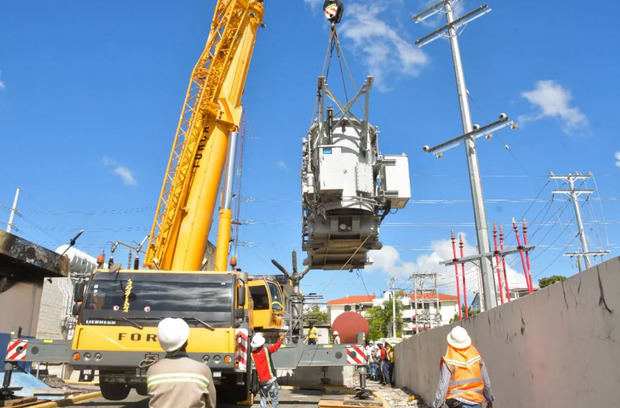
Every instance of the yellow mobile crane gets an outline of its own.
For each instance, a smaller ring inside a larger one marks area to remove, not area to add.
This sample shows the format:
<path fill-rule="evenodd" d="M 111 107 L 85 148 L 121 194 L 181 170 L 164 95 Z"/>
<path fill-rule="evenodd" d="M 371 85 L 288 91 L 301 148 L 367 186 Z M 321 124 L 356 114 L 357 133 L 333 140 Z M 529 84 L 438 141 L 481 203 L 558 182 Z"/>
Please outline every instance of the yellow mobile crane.
<path fill-rule="evenodd" d="M 134 387 L 139 394 L 147 395 L 146 369 L 165 355 L 157 340 L 157 326 L 162 317 L 184 318 L 191 325 L 187 352 L 190 357 L 209 365 L 218 388 L 228 388 L 226 395 L 248 401 L 256 381 L 251 368 L 249 338 L 258 330 L 273 339 L 284 323 L 284 304 L 298 311 L 292 314 L 290 331 L 293 344 L 301 333 L 302 303 L 298 283 L 308 270 L 298 275 L 293 255 L 293 274 L 288 274 L 280 264 L 273 262 L 287 276 L 251 276 L 238 269 L 226 271 L 231 221 L 230 201 L 235 140 L 241 117 L 241 99 L 258 28 L 262 24 L 263 4 L 261 0 L 219 0 L 216 5 L 210 34 L 205 48 L 193 70 L 167 169 L 149 241 L 145 262 L 148 270 L 121 269 L 120 264 L 109 263 L 107 268 L 96 269 L 88 281 L 76 284 L 74 313 L 78 318 L 71 344 L 43 339 L 11 339 L 18 341 L 20 361 L 46 362 L 70 360 L 70 364 L 81 372 L 80 379 L 88 381 L 98 370 L 101 393 L 109 400 L 123 400 Z M 324 367 L 366 364 L 364 355 L 356 345 L 316 345 L 286 344 L 274 358 L 275 367 L 289 369 L 304 366 Z M 225 162 L 229 165 L 222 195 L 214 269 L 210 271 L 205 249 Z M 325 10 L 335 11 L 329 1 Z M 326 12 L 331 22 L 338 20 Z"/>
<path fill-rule="evenodd" d="M 146 270 L 121 270 L 118 264 L 96 271 L 86 287 L 77 286 L 76 301 L 82 301 L 72 346 L 72 366 L 87 374 L 99 371 L 100 388 L 104 397 L 111 400 L 123 400 L 133 387 L 141 394 L 146 394 L 145 372 L 148 367 L 164 355 L 157 341 L 157 324 L 162 318 L 171 316 L 185 319 L 191 328 L 187 351 L 189 356 L 211 366 L 217 386 L 238 387 L 236 394 L 241 400 L 248 396 L 252 381 L 248 341 L 255 327 L 274 331 L 282 326 L 281 288 L 274 282 L 252 278 L 240 270 L 226 271 L 231 221 L 230 198 L 235 139 L 242 113 L 241 99 L 258 29 L 262 23 L 263 5 L 262 0 L 219 0 L 216 5 L 210 33 L 205 48 L 192 72 L 164 180 L 145 259 Z M 214 271 L 206 271 L 205 249 L 224 167 L 228 161 L 228 169 L 220 212 Z M 256 292 L 264 294 L 260 311 L 253 315 L 252 295 Z M 258 285 L 266 289 L 256 291 Z"/>

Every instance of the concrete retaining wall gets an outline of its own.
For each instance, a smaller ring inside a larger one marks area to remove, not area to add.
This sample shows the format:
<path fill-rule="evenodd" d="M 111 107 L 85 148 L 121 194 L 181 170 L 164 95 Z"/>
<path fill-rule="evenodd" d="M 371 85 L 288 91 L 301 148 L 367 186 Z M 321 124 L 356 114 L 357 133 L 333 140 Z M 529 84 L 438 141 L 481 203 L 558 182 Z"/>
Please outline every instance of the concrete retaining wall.
<path fill-rule="evenodd" d="M 18 281 L 13 283 L 10 288 L 0 294 L 0 333 L 8 334 L 14 329 L 21 327 L 23 336 L 35 337 L 38 322 L 39 312 L 43 284 L 42 280 L 24 281 Z M 6 344 L 0 345 L 4 347 L 0 352 L 6 351 Z"/>
<path fill-rule="evenodd" d="M 563 408 L 567 407 L 618 406 L 618 389 L 620 382 L 620 258 L 614 258 L 568 279 L 540 290 L 533 294 L 473 317 L 462 322 L 486 362 L 496 397 L 496 406 L 504 408 L 531 407 Z M 446 336 L 453 326 L 444 326 L 418 335 L 396 346 L 395 353 L 396 361 L 395 372 L 396 382 L 399 387 L 405 387 L 421 395 L 426 402 L 432 403 L 438 378 L 440 360 L 446 349 Z"/>

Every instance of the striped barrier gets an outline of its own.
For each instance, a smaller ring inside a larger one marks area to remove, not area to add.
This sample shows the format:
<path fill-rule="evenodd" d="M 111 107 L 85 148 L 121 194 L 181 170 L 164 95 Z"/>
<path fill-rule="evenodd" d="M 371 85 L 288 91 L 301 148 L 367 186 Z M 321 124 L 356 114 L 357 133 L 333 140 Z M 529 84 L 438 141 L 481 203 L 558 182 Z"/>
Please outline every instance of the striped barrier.
<path fill-rule="evenodd" d="M 9 341 L 5 357 L 5 361 L 25 361 L 28 347 L 28 340 L 18 339 L 13 339 Z"/>
<path fill-rule="evenodd" d="M 352 345 L 347 347 L 346 351 L 347 355 L 347 364 L 360 365 L 367 365 L 367 358 L 362 346 L 356 345 Z"/>
<path fill-rule="evenodd" d="M 248 329 L 236 329 L 236 346 L 235 367 L 235 371 L 240 372 L 246 372 L 247 368 L 248 339 Z"/>

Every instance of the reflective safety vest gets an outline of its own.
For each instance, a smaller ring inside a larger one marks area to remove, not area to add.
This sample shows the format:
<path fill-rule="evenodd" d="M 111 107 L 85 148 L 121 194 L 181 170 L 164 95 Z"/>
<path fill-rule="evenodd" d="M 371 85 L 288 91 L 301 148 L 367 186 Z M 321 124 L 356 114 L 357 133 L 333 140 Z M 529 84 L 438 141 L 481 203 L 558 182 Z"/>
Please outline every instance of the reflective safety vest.
<path fill-rule="evenodd" d="M 277 352 L 282 343 L 282 339 L 279 339 L 275 344 L 267 347 L 266 346 L 253 350 L 251 354 L 251 357 L 255 365 L 258 377 L 260 383 L 265 383 L 276 379 L 277 378 L 271 357 L 271 354 Z"/>
<path fill-rule="evenodd" d="M 389 361 L 392 363 L 394 362 L 394 352 L 392 347 L 388 347 L 387 352 L 387 356 Z"/>
<path fill-rule="evenodd" d="M 149 403 L 149 408 L 189 407 L 196 408 L 216 408 L 216 391 L 212 379 L 212 373 L 207 365 L 193 360 L 182 354 L 175 356 L 168 356 L 150 367 L 147 372 L 147 387 L 150 398 Z"/>
<path fill-rule="evenodd" d="M 476 348 L 472 345 L 465 349 L 456 349 L 449 345 L 447 351 L 441 362 L 446 365 L 451 373 L 446 399 L 460 398 L 480 404 L 484 401 L 483 391 L 484 385 L 481 373 L 481 364 L 482 360 L 480 355 Z"/>
<path fill-rule="evenodd" d="M 308 339 L 318 339 L 318 333 L 316 327 L 313 327 L 309 329 L 307 336 Z"/>

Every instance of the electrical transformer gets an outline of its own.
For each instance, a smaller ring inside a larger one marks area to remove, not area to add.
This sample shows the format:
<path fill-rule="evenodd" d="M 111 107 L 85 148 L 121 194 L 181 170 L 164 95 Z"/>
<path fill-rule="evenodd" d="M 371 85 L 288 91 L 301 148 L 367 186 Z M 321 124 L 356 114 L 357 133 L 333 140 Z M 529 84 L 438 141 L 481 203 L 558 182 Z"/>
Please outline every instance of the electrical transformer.
<path fill-rule="evenodd" d="M 391 209 L 404 209 L 410 197 L 409 163 L 406 155 L 381 155 L 378 146 L 379 129 L 368 122 L 369 93 L 374 78 L 369 77 L 354 98 L 343 104 L 335 98 L 324 77 L 319 77 L 317 97 L 318 114 L 302 142 L 302 161 L 301 172 L 303 221 L 302 226 L 302 248 L 308 255 L 303 263 L 313 269 L 345 269 L 362 268 L 368 264 L 367 251 L 382 248 L 379 238 L 380 224 Z M 356 115 L 351 111 L 356 102 L 361 106 L 362 114 Z M 326 95 L 336 106 L 324 108 Z"/>

